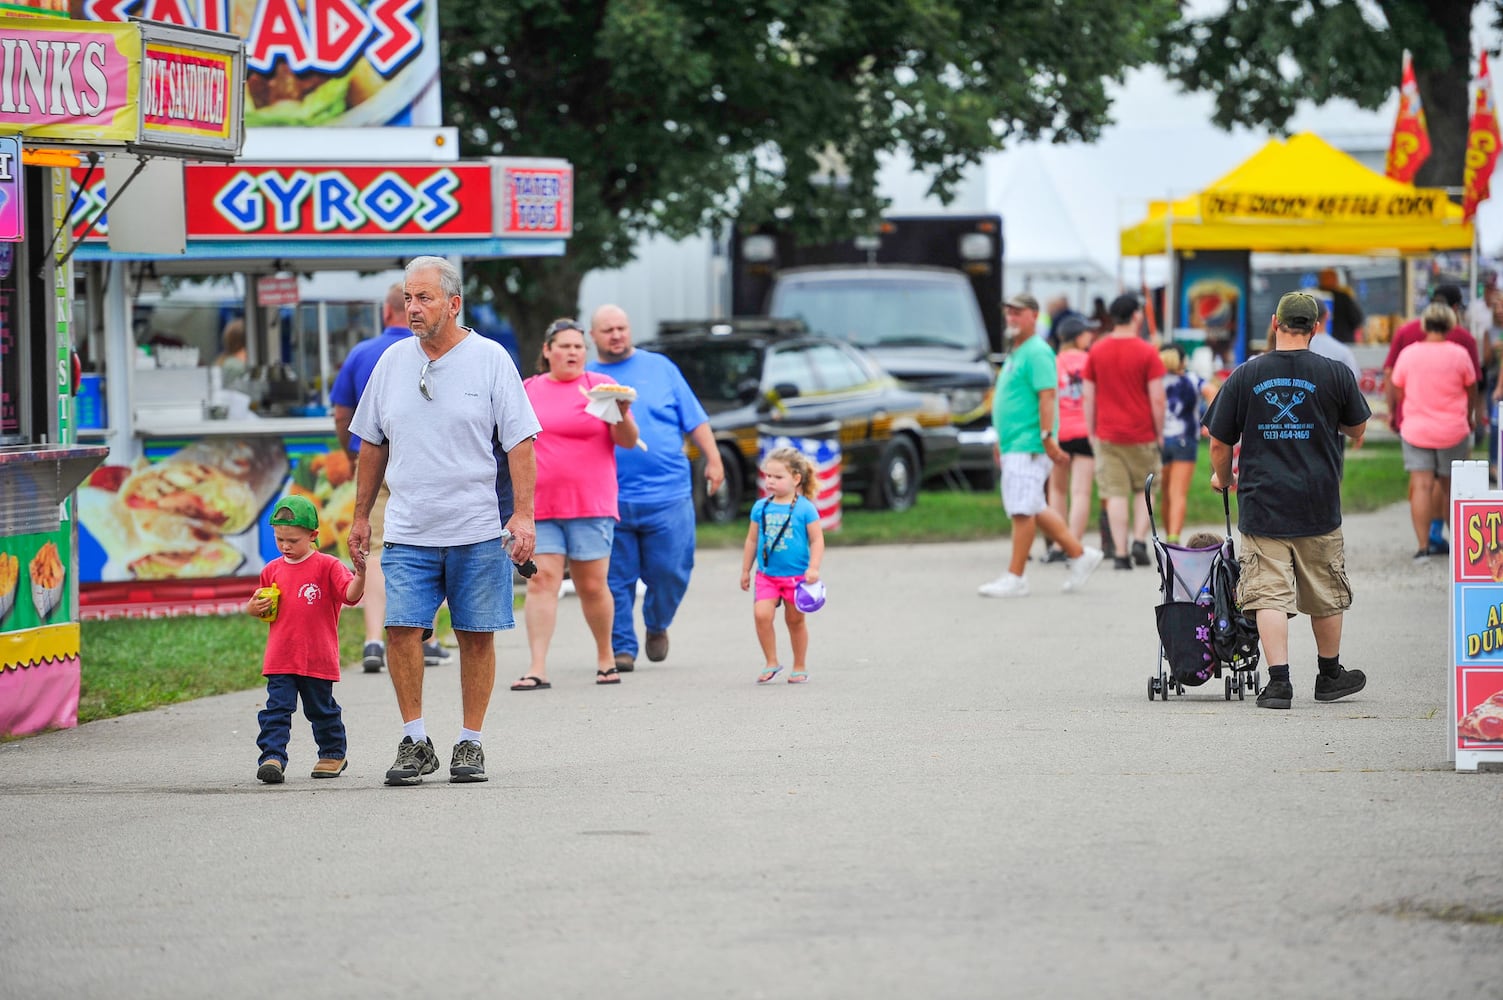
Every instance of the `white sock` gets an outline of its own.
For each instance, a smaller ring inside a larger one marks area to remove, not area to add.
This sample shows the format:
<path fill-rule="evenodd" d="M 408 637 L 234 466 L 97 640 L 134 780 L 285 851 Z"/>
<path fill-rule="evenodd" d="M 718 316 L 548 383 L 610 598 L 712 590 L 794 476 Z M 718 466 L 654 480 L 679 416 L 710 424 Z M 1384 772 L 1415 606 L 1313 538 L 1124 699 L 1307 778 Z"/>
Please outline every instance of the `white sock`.
<path fill-rule="evenodd" d="M 427 735 L 425 725 L 423 718 L 420 717 L 409 722 L 404 723 L 404 736 L 411 737 L 414 743 L 419 743 L 426 739 Z"/>
<path fill-rule="evenodd" d="M 462 728 L 457 742 L 470 741 L 480 745 L 482 732 L 471 730 L 466 728 Z"/>

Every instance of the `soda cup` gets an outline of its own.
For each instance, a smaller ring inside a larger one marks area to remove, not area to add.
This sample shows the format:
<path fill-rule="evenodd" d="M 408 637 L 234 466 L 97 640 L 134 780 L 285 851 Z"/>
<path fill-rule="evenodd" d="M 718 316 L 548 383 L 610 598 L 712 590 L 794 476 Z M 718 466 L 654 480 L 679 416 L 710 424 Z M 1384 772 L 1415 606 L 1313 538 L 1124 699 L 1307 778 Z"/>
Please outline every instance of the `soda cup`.
<path fill-rule="evenodd" d="M 258 616 L 263 621 L 271 622 L 276 619 L 278 612 L 280 589 L 274 584 L 268 587 L 259 588 L 254 596 L 259 599 L 263 598 L 270 601 L 270 606 L 266 611 Z"/>

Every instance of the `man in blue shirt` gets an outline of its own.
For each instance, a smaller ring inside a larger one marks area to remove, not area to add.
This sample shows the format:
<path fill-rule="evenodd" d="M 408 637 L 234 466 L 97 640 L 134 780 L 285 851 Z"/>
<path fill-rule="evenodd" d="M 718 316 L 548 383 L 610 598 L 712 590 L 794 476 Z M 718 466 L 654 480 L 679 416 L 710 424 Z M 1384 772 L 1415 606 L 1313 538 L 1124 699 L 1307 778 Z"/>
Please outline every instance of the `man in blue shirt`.
<path fill-rule="evenodd" d="M 723 465 L 706 414 L 676 366 L 665 355 L 634 349 L 628 318 L 620 307 L 605 304 L 594 312 L 590 332 L 599 358 L 587 367 L 637 391 L 638 397 L 633 409 L 646 450 L 616 448 L 619 522 L 615 532 L 607 580 L 615 603 L 612 644 L 617 671 L 633 671 L 638 645 L 633 622 L 638 579 L 646 585 L 643 607 L 646 656 L 655 663 L 666 658 L 669 648 L 668 629 L 690 582 L 695 550 L 695 519 L 690 465 L 682 441 L 687 433 L 704 456 L 707 487 L 712 494 L 723 483 Z"/>
<path fill-rule="evenodd" d="M 406 323 L 406 309 L 403 284 L 399 282 L 389 287 L 381 307 L 383 329 L 380 334 L 356 344 L 349 352 L 331 388 L 330 401 L 333 406 L 335 427 L 340 446 L 357 462 L 361 441 L 349 431 L 351 419 L 379 358 L 388 349 L 414 335 Z M 379 558 L 385 507 L 390 494 L 383 482 L 372 511 L 372 553 L 367 562 L 367 582 L 364 604 L 365 640 L 362 662 L 366 673 L 377 673 L 386 664 L 383 631 L 385 604 L 384 577 L 380 569 Z M 436 639 L 423 645 L 425 665 L 432 666 L 447 662 L 451 658 L 449 653 Z"/>

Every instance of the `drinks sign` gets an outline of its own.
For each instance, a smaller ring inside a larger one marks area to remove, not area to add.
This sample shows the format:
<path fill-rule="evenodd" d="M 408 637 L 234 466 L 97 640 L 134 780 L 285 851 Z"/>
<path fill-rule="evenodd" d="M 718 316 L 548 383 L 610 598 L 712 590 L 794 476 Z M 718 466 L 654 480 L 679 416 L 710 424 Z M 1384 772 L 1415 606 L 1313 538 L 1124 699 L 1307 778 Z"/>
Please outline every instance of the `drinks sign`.
<path fill-rule="evenodd" d="M 0 136 L 0 242 L 21 242 L 24 237 L 22 211 L 23 200 L 22 185 L 21 140 L 16 136 Z"/>

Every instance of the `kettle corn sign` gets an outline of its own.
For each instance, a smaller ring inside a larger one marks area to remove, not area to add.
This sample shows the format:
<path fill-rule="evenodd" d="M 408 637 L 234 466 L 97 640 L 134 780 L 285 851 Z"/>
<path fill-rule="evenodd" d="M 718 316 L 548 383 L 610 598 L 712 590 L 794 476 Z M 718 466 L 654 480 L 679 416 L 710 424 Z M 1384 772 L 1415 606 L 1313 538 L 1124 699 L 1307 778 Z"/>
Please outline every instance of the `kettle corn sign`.
<path fill-rule="evenodd" d="M 1431 220 L 1444 220 L 1449 202 L 1443 191 L 1431 188 L 1385 194 L 1290 194 L 1247 192 L 1206 192 L 1201 199 L 1202 216 L 1208 220 L 1247 221 L 1301 221 L 1350 223 Z"/>

